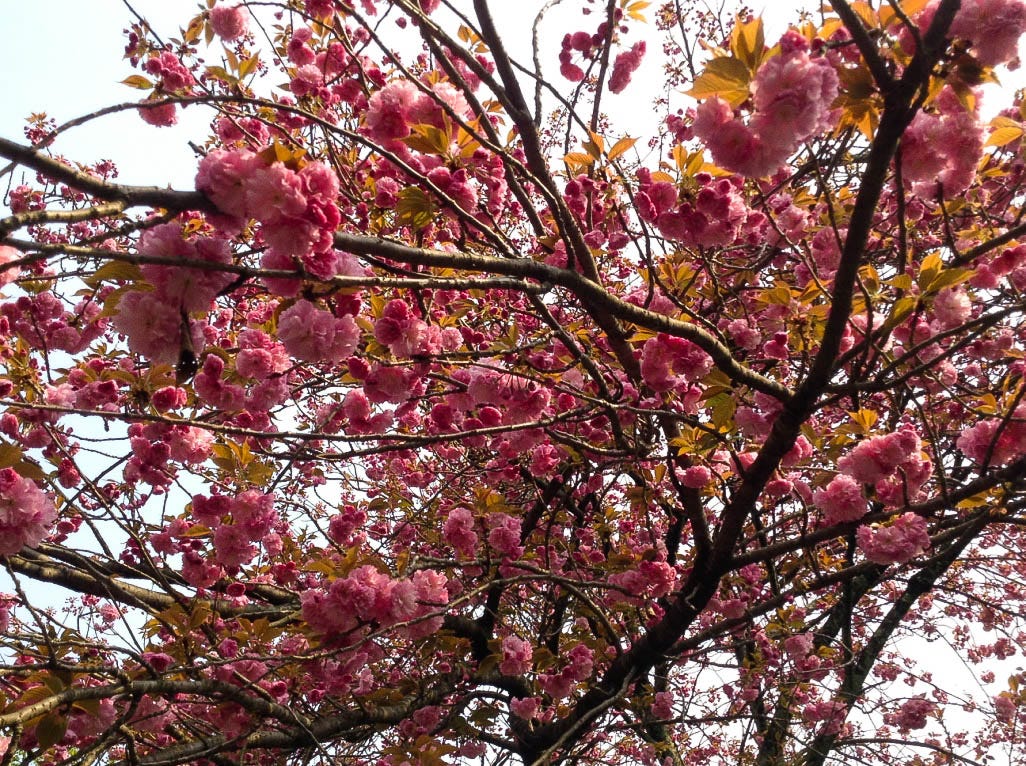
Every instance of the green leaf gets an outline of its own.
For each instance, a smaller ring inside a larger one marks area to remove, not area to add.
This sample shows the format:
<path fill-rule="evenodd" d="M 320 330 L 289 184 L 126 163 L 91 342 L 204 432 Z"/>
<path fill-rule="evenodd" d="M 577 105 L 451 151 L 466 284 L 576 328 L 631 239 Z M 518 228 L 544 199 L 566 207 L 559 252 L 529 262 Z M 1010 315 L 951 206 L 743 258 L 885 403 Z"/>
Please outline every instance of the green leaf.
<path fill-rule="evenodd" d="M 35 463 L 31 461 L 23 459 L 12 466 L 16 473 L 25 478 L 40 481 L 47 479 L 47 474 Z"/>
<path fill-rule="evenodd" d="M 65 735 L 68 725 L 68 721 L 65 716 L 57 712 L 51 712 L 40 721 L 36 728 L 36 736 L 40 749 L 44 751 L 55 745 L 61 741 Z"/>
<path fill-rule="evenodd" d="M 12 467 L 21 462 L 23 454 L 22 448 L 20 446 L 4 442 L 0 442 L 0 468 L 7 468 Z"/>
<path fill-rule="evenodd" d="M 121 81 L 124 84 L 137 89 L 146 90 L 152 89 L 155 85 L 148 79 L 141 75 L 135 74 L 128 77 Z"/>
<path fill-rule="evenodd" d="M 108 261 L 103 264 L 91 275 L 85 280 L 88 285 L 95 288 L 105 281 L 115 281 L 134 282 L 142 279 L 141 271 L 137 265 L 120 261 Z"/>
<path fill-rule="evenodd" d="M 693 87 L 687 94 L 698 99 L 719 97 L 736 107 L 748 99 L 751 74 L 747 66 L 737 58 L 722 56 L 710 60 L 703 72 L 696 80 Z"/>
<path fill-rule="evenodd" d="M 400 224 L 409 226 L 414 229 L 422 229 L 431 224 L 437 211 L 437 207 L 431 198 L 421 189 L 411 186 L 400 191 L 396 207 L 398 218 Z"/>

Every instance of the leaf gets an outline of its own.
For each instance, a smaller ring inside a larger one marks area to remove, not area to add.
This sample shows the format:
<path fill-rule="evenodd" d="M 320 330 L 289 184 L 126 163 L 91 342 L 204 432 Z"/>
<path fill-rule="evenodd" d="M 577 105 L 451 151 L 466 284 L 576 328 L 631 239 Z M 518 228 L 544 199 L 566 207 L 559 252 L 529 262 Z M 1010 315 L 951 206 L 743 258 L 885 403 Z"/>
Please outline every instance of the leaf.
<path fill-rule="evenodd" d="M 869 409 L 861 409 L 855 412 L 850 412 L 849 415 L 854 423 L 860 427 L 862 433 L 867 433 L 873 428 L 879 417 L 877 412 Z"/>
<path fill-rule="evenodd" d="M 0 468 L 7 468 L 15 466 L 22 460 L 23 452 L 21 447 L 17 445 L 5 442 L 0 442 Z"/>
<path fill-rule="evenodd" d="M 730 49 L 733 56 L 742 62 L 752 74 L 759 68 L 765 51 L 765 41 L 762 20 L 760 16 L 746 22 L 739 16 L 731 34 Z"/>
<path fill-rule="evenodd" d="M 974 274 L 976 270 L 963 268 L 951 268 L 944 270 L 931 281 L 926 291 L 931 293 L 940 291 L 942 289 L 960 284 L 970 279 Z"/>
<path fill-rule="evenodd" d="M 92 717 L 99 717 L 100 711 L 100 700 L 96 699 L 86 699 L 82 700 L 78 700 L 72 703 L 72 708 L 84 712 Z"/>
<path fill-rule="evenodd" d="M 990 123 L 992 130 L 985 144 L 987 146 L 1003 146 L 1016 140 L 1023 136 L 1024 130 L 1022 125 L 1006 117 L 997 116 Z"/>
<path fill-rule="evenodd" d="M 255 53 L 243 61 L 239 68 L 239 79 L 247 77 L 252 73 L 255 72 L 259 64 L 259 53 Z"/>
<path fill-rule="evenodd" d="M 917 285 L 921 291 L 925 291 L 937 276 L 943 270 L 943 262 L 939 254 L 935 251 L 927 255 L 921 262 L 917 279 Z"/>
<path fill-rule="evenodd" d="M 187 28 L 184 31 L 183 35 L 185 42 L 191 45 L 197 43 L 201 38 L 205 22 L 204 15 L 200 14 L 192 18 Z"/>
<path fill-rule="evenodd" d="M 47 475 L 39 465 L 31 461 L 23 459 L 12 466 L 17 474 L 23 477 L 37 481 L 42 481 L 46 479 Z"/>
<path fill-rule="evenodd" d="M 135 74 L 128 77 L 121 81 L 124 84 L 137 89 L 144 90 L 151 90 L 155 85 L 147 78 L 141 75 Z"/>
<path fill-rule="evenodd" d="M 626 14 L 631 18 L 642 23 L 646 23 L 646 17 L 640 12 L 649 6 L 651 4 L 645 0 L 635 0 L 635 2 L 629 3 L 626 7 Z"/>
<path fill-rule="evenodd" d="M 143 279 L 138 265 L 119 261 L 106 261 L 96 271 L 85 280 L 88 285 L 95 288 L 105 281 L 114 281 L 135 282 Z"/>
<path fill-rule="evenodd" d="M 431 155 L 444 155 L 448 153 L 450 145 L 449 133 L 431 125 L 419 124 L 413 126 L 413 133 L 402 142 L 415 151 Z"/>
<path fill-rule="evenodd" d="M 697 99 L 719 97 L 736 107 L 748 99 L 751 74 L 747 66 L 737 58 L 724 56 L 710 60 L 703 72 L 696 80 L 688 94 Z"/>
<path fill-rule="evenodd" d="M 610 161 L 614 160 L 623 154 L 634 146 L 637 140 L 636 138 L 624 137 L 617 141 L 609 150 L 607 156 Z"/>
<path fill-rule="evenodd" d="M 916 307 L 918 302 L 918 298 L 914 296 L 904 296 L 896 301 L 884 325 L 884 329 L 888 330 L 892 329 L 898 325 L 911 314 Z"/>
<path fill-rule="evenodd" d="M 564 161 L 572 173 L 576 174 L 587 171 L 595 161 L 591 155 L 581 152 L 571 152 L 564 156 Z"/>
<path fill-rule="evenodd" d="M 396 210 L 399 223 L 419 230 L 431 224 L 437 211 L 437 206 L 431 198 L 422 190 L 416 187 L 410 186 L 401 190 L 398 196 Z"/>
<path fill-rule="evenodd" d="M 905 0 L 898 5 L 906 16 L 911 17 L 916 15 L 926 7 L 928 0 Z M 883 5 L 879 12 L 879 18 L 882 26 L 889 26 L 896 21 L 900 20 L 892 7 L 888 5 Z"/>
<path fill-rule="evenodd" d="M 60 713 L 56 712 L 51 712 L 40 721 L 36 728 L 36 736 L 40 749 L 44 751 L 57 744 L 64 738 L 68 725 L 68 719 Z"/>

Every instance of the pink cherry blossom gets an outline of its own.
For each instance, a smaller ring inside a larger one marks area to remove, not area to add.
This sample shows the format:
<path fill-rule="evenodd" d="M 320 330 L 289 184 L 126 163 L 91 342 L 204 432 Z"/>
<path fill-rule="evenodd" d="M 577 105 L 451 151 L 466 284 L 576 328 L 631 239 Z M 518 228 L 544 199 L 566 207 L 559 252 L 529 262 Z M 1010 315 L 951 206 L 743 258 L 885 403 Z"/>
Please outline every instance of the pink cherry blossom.
<path fill-rule="evenodd" d="M 936 111 L 920 111 L 906 130 L 901 142 L 903 178 L 915 194 L 932 199 L 940 193 L 948 197 L 962 193 L 971 182 L 983 150 L 983 128 L 977 114 L 968 110 L 951 87 L 945 87 L 936 99 Z"/>
<path fill-rule="evenodd" d="M 16 280 L 20 273 L 21 269 L 19 266 L 9 266 L 9 264 L 22 258 L 23 254 L 11 246 L 0 246 L 0 287 Z"/>
<path fill-rule="evenodd" d="M 884 716 L 885 723 L 896 727 L 903 732 L 924 728 L 927 724 L 927 718 L 935 713 L 937 705 L 923 696 L 917 696 L 904 702 L 896 713 L 889 713 Z"/>
<path fill-rule="evenodd" d="M 464 507 L 457 507 L 450 512 L 443 526 L 443 532 L 446 540 L 456 551 L 461 557 L 473 557 L 478 541 L 478 536 L 474 530 L 475 524 L 472 512 Z"/>
<path fill-rule="evenodd" d="M 872 484 L 892 474 L 895 470 L 919 457 L 921 445 L 918 435 L 906 428 L 893 433 L 874 437 L 858 443 L 857 447 L 838 461 L 838 469 L 860 482 Z"/>
<path fill-rule="evenodd" d="M 525 550 L 520 543 L 521 531 L 521 523 L 520 519 L 501 512 L 497 512 L 489 515 L 486 520 L 486 524 L 489 529 L 488 538 L 489 545 L 504 556 L 513 559 L 519 558 Z"/>
<path fill-rule="evenodd" d="M 504 638 L 502 642 L 502 657 L 499 667 L 500 671 L 507 675 L 520 675 L 532 670 L 532 644 L 516 636 L 511 635 Z"/>
<path fill-rule="evenodd" d="M 633 74 L 639 67 L 646 50 L 646 45 L 645 41 L 640 41 L 626 51 L 619 53 L 614 61 L 609 81 L 609 88 L 612 93 L 619 93 L 626 89 Z"/>
<path fill-rule="evenodd" d="M 859 520 L 868 510 L 868 504 L 862 492 L 861 484 L 850 476 L 842 473 L 833 478 L 826 487 L 814 491 L 813 496 L 814 501 L 823 513 L 823 523 L 827 526 Z"/>
<path fill-rule="evenodd" d="M 860 526 L 856 535 L 858 545 L 868 560 L 881 564 L 902 564 L 920 554 L 931 547 L 925 520 L 914 513 L 908 512 L 897 517 L 886 525 Z"/>
<path fill-rule="evenodd" d="M 407 80 L 395 80 L 371 96 L 365 119 L 367 127 L 372 136 L 378 140 L 385 141 L 399 139 L 410 135 L 413 112 L 421 96 L 421 92 L 415 84 Z"/>
<path fill-rule="evenodd" d="M 735 116 L 729 104 L 715 96 L 700 104 L 694 125 L 695 134 L 707 143 L 714 161 L 722 167 L 752 177 L 769 175 L 787 160 L 803 140 L 832 126 L 832 104 L 838 89 L 838 76 L 827 59 L 810 57 L 808 44 L 800 34 L 791 30 L 780 39 L 781 53 L 769 59 L 761 66 L 752 83 L 753 116 L 747 125 Z"/>
<path fill-rule="evenodd" d="M 351 353 L 359 340 L 360 331 L 352 317 L 348 315 L 339 318 L 327 311 L 318 308 L 303 298 L 282 313 L 278 321 L 278 337 L 287 352 L 296 358 L 308 361 L 340 361 Z"/>
<path fill-rule="evenodd" d="M 34 482 L 17 474 L 13 468 L 2 468 L 0 472 L 0 555 L 13 555 L 26 546 L 36 546 L 48 535 L 57 517 L 53 502 Z"/>
<path fill-rule="evenodd" d="M 243 36 L 247 33 L 247 15 L 245 9 L 238 5 L 231 5 L 224 3 L 219 3 L 210 10 L 209 20 L 214 33 L 227 42 L 236 40 Z"/>
<path fill-rule="evenodd" d="M 654 696 L 654 700 L 650 709 L 652 715 L 657 719 L 664 720 L 670 720 L 673 716 L 673 707 L 674 697 L 672 693 L 667 691 L 659 691 Z"/>

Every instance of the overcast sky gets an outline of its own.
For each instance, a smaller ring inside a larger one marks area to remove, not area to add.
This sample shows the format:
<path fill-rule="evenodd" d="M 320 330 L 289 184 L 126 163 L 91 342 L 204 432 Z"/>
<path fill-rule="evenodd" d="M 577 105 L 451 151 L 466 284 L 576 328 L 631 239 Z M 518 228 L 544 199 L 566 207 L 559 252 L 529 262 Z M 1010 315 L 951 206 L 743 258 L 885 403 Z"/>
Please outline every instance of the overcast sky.
<path fill-rule="evenodd" d="M 131 12 L 121 0 L 0 0 L 6 35 L 0 50 L 0 71 L 5 82 L 0 117 L 0 136 L 22 141 L 25 116 L 42 110 L 60 123 L 108 105 L 138 99 L 141 94 L 119 83 L 132 72 L 129 63 L 122 59 L 125 40 L 122 30 L 132 22 Z M 190 185 L 196 161 L 186 142 L 191 138 L 203 138 L 209 114 L 193 108 L 180 115 L 186 129 L 161 129 L 145 125 L 134 114 L 103 118 L 88 126 L 76 128 L 61 140 L 57 148 L 68 157 L 82 160 L 113 159 L 121 169 L 121 180 L 125 183 Z M 130 0 L 133 8 L 165 36 L 174 36 L 179 26 L 200 9 L 194 0 Z M 519 12 L 501 21 L 504 29 L 527 31 L 531 17 L 522 2 L 514 4 Z M 791 9 L 802 0 L 778 0 L 768 4 L 777 23 L 794 17 Z M 511 6 L 495 1 L 496 12 Z"/>

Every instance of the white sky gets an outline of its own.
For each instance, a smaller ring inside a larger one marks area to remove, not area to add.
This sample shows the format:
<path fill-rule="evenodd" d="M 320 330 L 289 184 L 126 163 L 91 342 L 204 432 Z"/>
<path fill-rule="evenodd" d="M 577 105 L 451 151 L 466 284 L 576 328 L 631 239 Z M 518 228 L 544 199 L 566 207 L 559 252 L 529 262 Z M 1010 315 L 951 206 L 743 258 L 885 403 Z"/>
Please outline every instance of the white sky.
<path fill-rule="evenodd" d="M 144 94 L 119 83 L 134 71 L 123 57 L 125 38 L 121 31 L 134 19 L 122 0 L 0 0 L 0 14 L 6 34 L 0 49 L 0 78 L 4 83 L 0 114 L 0 136 L 23 142 L 24 119 L 31 113 L 43 111 L 61 123 L 108 105 L 140 99 Z M 180 114 L 181 125 L 172 129 L 147 126 L 133 113 L 105 118 L 71 131 L 59 140 L 58 150 L 70 159 L 88 160 L 111 159 L 117 163 L 124 183 L 191 186 L 196 160 L 186 141 L 204 137 L 210 113 L 195 107 Z M 148 20 L 162 36 L 175 36 L 179 26 L 200 10 L 200 4 L 191 0 L 130 0 L 132 7 Z M 492 4 L 503 28 L 515 36 L 527 34 L 534 14 L 524 12 L 524 2 L 509 4 L 496 0 Z M 780 29 L 795 16 L 793 8 L 816 4 L 809 0 L 769 0 L 749 5 L 763 8 Z M 636 24 L 630 38 L 635 40 L 642 27 Z M 630 107 L 630 96 L 623 94 L 618 99 Z M 551 51 L 554 72 L 557 50 Z M 542 4 L 536 0 L 526 0 L 530 6 Z M 517 42 L 511 37 L 510 45 L 515 51 Z M 525 36 L 523 45 L 526 50 L 530 40 Z M 648 112 L 647 97 L 641 108 Z"/>

